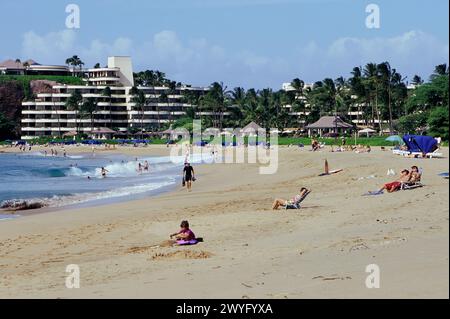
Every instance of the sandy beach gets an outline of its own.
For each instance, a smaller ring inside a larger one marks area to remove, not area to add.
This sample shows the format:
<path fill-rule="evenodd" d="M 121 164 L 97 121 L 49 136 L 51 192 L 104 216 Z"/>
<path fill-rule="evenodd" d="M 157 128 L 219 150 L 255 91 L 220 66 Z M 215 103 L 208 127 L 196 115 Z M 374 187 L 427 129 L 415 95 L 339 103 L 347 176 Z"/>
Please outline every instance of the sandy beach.
<path fill-rule="evenodd" d="M 65 209 L 35 214 L 11 220 L 0 221 L 0 298 L 449 298 L 449 198 L 448 181 L 437 174 L 449 171 L 448 148 L 443 148 L 444 159 L 414 159 L 401 157 L 375 147 L 371 153 L 356 154 L 352 152 L 332 153 L 328 148 L 320 152 L 285 147 L 279 149 L 279 169 L 275 175 L 259 175 L 257 164 L 207 164 L 194 167 L 198 178 L 190 194 L 179 185 L 175 191 L 154 197 L 89 208 Z M 412 165 L 422 167 L 424 187 L 376 196 L 360 196 L 365 192 L 377 189 L 395 177 L 385 175 L 390 168 L 397 172 Z M 204 242 L 192 246 L 163 248 L 155 247 L 176 230 L 183 219 L 187 219 L 196 235 L 204 238 Z M 274 198 L 291 198 L 303 185 L 312 190 L 300 210 L 270 210 Z M 147 148 L 121 147 L 115 150 L 96 150 L 96 152 L 114 152 L 134 156 L 169 155 L 166 146 L 152 146 Z M 81 284 L 80 289 L 66 289 L 66 267 L 69 263 L 80 266 Z M 377 264 L 380 269 L 380 288 L 368 289 L 365 284 L 368 264 Z M 341 173 L 320 177 L 325 159 L 329 161 L 331 169 L 345 169 Z M 91 152 L 91 147 L 67 147 L 68 153 Z M 8 148 L 0 148 L 4 152 L 15 151 Z"/>

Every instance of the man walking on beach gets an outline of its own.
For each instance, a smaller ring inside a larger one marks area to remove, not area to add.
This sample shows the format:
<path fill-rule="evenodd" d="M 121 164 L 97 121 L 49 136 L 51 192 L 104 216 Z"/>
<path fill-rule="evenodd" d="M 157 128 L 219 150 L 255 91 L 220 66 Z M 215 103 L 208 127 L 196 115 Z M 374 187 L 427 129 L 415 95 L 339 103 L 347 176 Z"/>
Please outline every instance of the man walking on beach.
<path fill-rule="evenodd" d="M 183 175 L 187 188 L 188 192 L 191 192 L 192 185 L 192 181 L 196 180 L 195 179 L 194 170 L 192 166 L 187 162 L 186 161 L 183 171 Z"/>

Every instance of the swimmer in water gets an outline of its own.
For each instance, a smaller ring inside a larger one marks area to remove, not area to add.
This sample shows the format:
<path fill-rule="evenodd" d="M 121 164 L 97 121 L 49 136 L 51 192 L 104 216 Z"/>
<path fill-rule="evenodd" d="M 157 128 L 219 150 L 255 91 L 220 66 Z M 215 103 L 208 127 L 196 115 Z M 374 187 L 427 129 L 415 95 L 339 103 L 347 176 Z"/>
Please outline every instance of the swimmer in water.
<path fill-rule="evenodd" d="M 110 172 L 103 167 L 101 169 L 101 174 L 103 178 L 106 178 L 106 173 Z"/>

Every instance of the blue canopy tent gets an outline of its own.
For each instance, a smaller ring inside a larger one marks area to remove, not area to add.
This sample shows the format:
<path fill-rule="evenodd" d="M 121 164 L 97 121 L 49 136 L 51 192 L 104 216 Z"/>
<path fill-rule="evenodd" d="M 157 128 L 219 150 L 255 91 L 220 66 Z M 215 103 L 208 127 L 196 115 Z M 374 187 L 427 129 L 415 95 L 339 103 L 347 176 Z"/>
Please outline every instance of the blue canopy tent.
<path fill-rule="evenodd" d="M 403 141 L 404 141 L 408 149 L 408 151 L 413 152 L 418 152 L 427 154 L 428 153 L 434 152 L 438 147 L 437 142 L 434 138 L 430 136 L 420 135 L 404 135 L 403 137 Z"/>

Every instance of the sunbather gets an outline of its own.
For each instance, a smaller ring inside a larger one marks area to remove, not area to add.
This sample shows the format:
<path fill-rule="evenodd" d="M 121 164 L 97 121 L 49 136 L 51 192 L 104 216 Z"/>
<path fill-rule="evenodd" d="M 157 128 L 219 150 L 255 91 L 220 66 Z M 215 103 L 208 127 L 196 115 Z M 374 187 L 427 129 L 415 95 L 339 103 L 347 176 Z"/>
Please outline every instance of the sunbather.
<path fill-rule="evenodd" d="M 408 182 L 408 183 L 412 184 L 417 183 L 421 181 L 421 174 L 417 166 L 412 166 L 411 169 L 410 178 Z"/>
<path fill-rule="evenodd" d="M 295 195 L 291 200 L 279 199 L 275 199 L 273 203 L 272 208 L 273 210 L 277 210 L 280 207 L 285 207 L 289 205 L 298 205 L 298 204 L 301 200 L 309 191 L 307 188 L 302 187 L 300 190 L 299 194 Z"/>
<path fill-rule="evenodd" d="M 423 186 L 421 183 L 421 173 L 416 165 L 411 167 L 411 172 L 410 172 L 408 181 L 404 182 L 402 182 L 401 187 L 401 189 L 410 189 Z"/>
<path fill-rule="evenodd" d="M 317 151 L 320 147 L 320 145 L 316 139 L 313 139 L 311 144 L 312 150 L 313 151 Z"/>
<path fill-rule="evenodd" d="M 396 181 L 389 183 L 384 184 L 382 188 L 376 192 L 374 193 L 381 194 L 385 190 L 390 193 L 400 190 L 401 188 L 402 183 L 408 182 L 410 179 L 410 173 L 407 169 L 403 169 L 405 170 L 402 170 L 400 175 L 398 179 Z"/>

